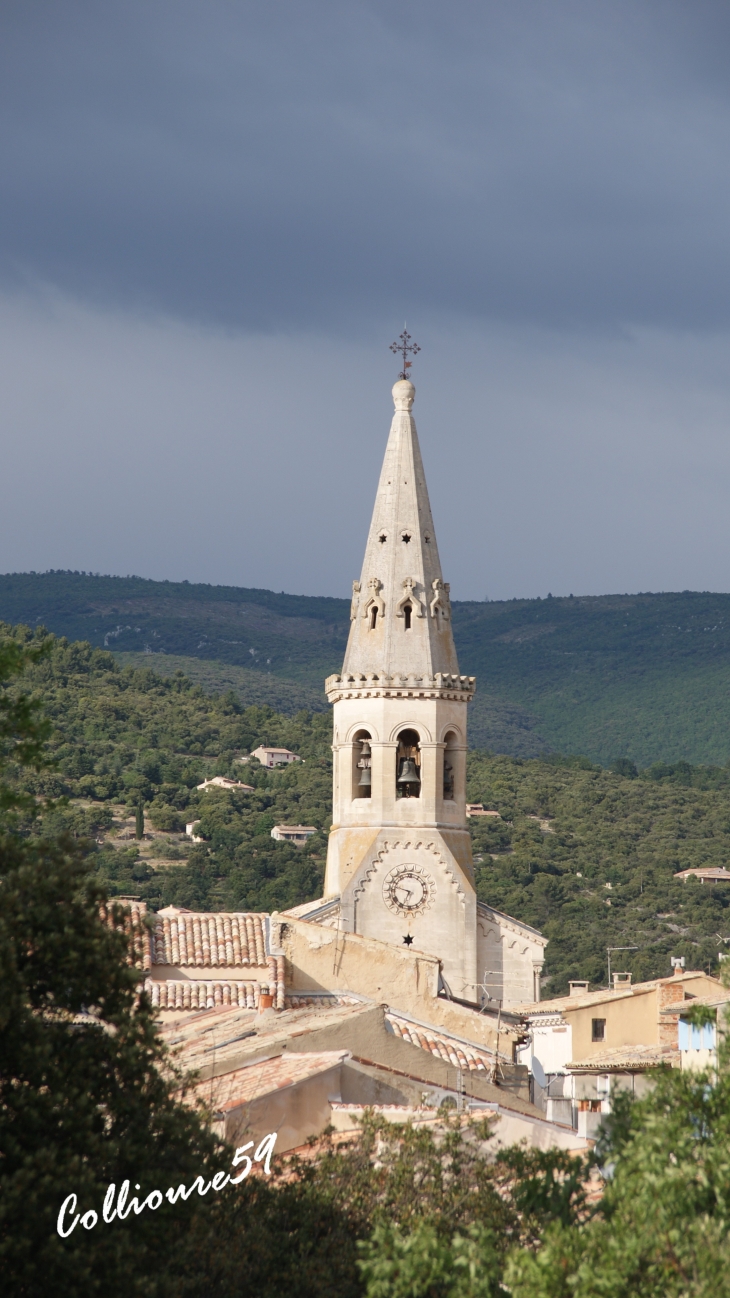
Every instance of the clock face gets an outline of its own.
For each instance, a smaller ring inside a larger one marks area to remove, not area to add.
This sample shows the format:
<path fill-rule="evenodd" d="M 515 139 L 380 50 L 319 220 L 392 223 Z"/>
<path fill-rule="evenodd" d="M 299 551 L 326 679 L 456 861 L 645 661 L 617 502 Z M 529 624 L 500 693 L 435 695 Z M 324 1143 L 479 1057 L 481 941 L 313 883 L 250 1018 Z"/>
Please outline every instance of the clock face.
<path fill-rule="evenodd" d="M 383 896 L 385 903 L 392 912 L 402 915 L 412 915 L 424 911 L 431 903 L 435 894 L 435 886 L 432 878 L 422 867 L 415 865 L 403 865 L 390 871 L 383 884 Z"/>

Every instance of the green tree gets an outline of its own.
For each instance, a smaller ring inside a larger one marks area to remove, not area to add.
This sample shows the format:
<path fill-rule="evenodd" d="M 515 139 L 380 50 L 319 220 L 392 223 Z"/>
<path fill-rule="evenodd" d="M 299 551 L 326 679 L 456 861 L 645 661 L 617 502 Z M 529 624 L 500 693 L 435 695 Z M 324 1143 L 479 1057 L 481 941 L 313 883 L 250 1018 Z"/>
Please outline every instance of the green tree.
<path fill-rule="evenodd" d="M 141 840 L 144 836 L 144 806 L 142 802 L 139 802 L 136 808 L 135 817 L 135 836 L 137 840 Z"/>
<path fill-rule="evenodd" d="M 104 893 L 90 874 L 83 844 L 66 836 L 53 840 L 20 837 L 7 813 L 0 832 L 0 1271 L 7 1292 L 25 1296 L 156 1295 L 173 1291 L 170 1269 L 191 1218 L 203 1210 L 195 1201 L 162 1206 L 108 1225 L 101 1222 L 101 1207 L 109 1183 L 139 1185 L 141 1196 L 207 1175 L 226 1165 L 221 1148 L 207 1132 L 197 1113 L 177 1098 L 181 1080 L 170 1071 L 146 997 L 138 995 L 139 970 L 130 962 L 130 939 L 120 907 L 103 919 Z M 7 682 L 37 656 L 40 645 L 0 641 L 0 708 L 3 763 L 41 762 L 45 728 L 33 700 L 8 698 Z M 77 1196 L 78 1212 L 96 1211 L 100 1221 L 86 1229 L 80 1225 L 64 1240 L 57 1231 L 58 1210 L 71 1193 Z M 18 804 L 13 789 L 3 788 L 4 808 Z"/>
<path fill-rule="evenodd" d="M 652 1094 L 637 1103 L 621 1098 L 597 1151 L 606 1175 L 604 1193 L 596 1211 L 583 1222 L 568 1226 L 557 1221 L 547 1227 L 540 1248 L 514 1252 L 505 1277 L 513 1298 L 726 1298 L 730 1291 L 730 1072 L 725 1048 L 719 1075 L 668 1070 L 659 1074 Z"/>
<path fill-rule="evenodd" d="M 501 1284 L 502 1252 L 492 1230 L 475 1223 L 445 1240 L 431 1223 L 421 1222 L 407 1235 L 394 1226 L 378 1225 L 369 1240 L 360 1243 L 358 1265 L 366 1284 L 366 1298 L 494 1298 L 507 1293 Z"/>

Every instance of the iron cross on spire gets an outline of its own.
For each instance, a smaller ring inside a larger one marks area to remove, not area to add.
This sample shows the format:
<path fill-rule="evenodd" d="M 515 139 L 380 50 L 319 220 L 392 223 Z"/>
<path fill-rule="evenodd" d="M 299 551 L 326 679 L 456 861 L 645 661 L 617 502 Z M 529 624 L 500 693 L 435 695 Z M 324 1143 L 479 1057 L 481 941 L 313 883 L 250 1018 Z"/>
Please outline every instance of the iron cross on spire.
<path fill-rule="evenodd" d="M 395 354 L 401 354 L 403 362 L 403 368 L 398 377 L 402 380 L 408 379 L 407 371 L 412 365 L 412 361 L 407 359 L 408 355 L 416 355 L 421 349 L 418 344 L 411 342 L 411 335 L 404 329 L 398 340 L 390 345 L 390 350 Z"/>

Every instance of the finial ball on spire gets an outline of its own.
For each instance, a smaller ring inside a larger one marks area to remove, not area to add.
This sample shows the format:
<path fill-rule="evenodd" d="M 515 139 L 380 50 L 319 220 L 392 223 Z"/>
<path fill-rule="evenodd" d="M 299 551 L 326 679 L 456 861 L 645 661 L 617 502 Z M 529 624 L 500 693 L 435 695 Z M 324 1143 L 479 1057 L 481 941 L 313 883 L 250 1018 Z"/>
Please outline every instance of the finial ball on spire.
<path fill-rule="evenodd" d="M 392 391 L 395 409 L 396 411 L 403 410 L 409 413 L 412 408 L 415 396 L 415 388 L 410 380 L 399 379 L 393 386 Z"/>

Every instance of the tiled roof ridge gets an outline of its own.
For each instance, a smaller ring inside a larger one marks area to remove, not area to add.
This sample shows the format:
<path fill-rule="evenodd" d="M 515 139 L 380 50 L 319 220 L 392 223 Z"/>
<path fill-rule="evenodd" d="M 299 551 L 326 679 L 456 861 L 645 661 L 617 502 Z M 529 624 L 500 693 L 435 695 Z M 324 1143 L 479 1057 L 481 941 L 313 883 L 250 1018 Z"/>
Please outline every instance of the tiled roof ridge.
<path fill-rule="evenodd" d="M 371 999 L 354 992 L 344 991 L 298 991 L 293 989 L 285 995 L 286 1008 L 296 1009 L 306 1006 L 324 1005 L 361 1004 L 376 1004 Z"/>
<path fill-rule="evenodd" d="M 491 1048 L 473 1040 L 462 1036 L 446 1028 L 419 1019 L 408 1012 L 389 1006 L 385 1006 L 385 1018 L 394 1017 L 418 1028 L 447 1037 L 466 1047 L 492 1055 L 495 1053 Z"/>
<path fill-rule="evenodd" d="M 576 996 L 565 995 L 538 1002 L 528 1002 L 511 1007 L 511 1012 L 526 1017 L 534 1017 L 544 1014 L 553 1014 L 560 1013 L 569 1008 L 585 1008 L 603 1001 L 616 1001 L 629 998 L 637 993 L 647 992 L 662 986 L 680 986 L 690 979 L 701 977 L 713 977 L 702 970 L 686 970 L 681 975 L 675 974 L 630 985 L 619 990 L 606 988 Z"/>
<path fill-rule="evenodd" d="M 469 1071 L 487 1072 L 493 1069 L 495 1061 L 495 1052 L 486 1047 L 466 1043 L 445 1031 L 435 1027 L 416 1026 L 413 1022 L 394 1014 L 386 1013 L 385 1019 L 395 1035 L 408 1043 L 428 1051 L 445 1062 Z"/>
<path fill-rule="evenodd" d="M 607 1071 L 642 1065 L 648 1067 L 665 1062 L 679 1064 L 680 1054 L 677 1047 L 665 1044 L 657 1043 L 650 1045 L 628 1045 L 613 1047 L 580 1061 L 571 1061 L 566 1066 L 569 1071 Z"/>

